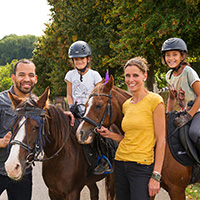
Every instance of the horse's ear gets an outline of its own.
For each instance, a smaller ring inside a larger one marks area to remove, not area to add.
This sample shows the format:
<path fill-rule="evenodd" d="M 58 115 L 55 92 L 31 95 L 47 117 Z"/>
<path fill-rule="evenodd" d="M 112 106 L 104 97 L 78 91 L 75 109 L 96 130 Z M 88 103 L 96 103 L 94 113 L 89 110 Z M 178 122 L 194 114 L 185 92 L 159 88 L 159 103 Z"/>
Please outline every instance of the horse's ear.
<path fill-rule="evenodd" d="M 108 81 L 105 85 L 105 86 L 103 90 L 105 92 L 109 92 L 113 87 L 114 83 L 114 79 L 112 75 L 111 75 Z"/>
<path fill-rule="evenodd" d="M 17 96 L 13 94 L 9 91 L 8 90 L 8 95 L 11 101 L 14 108 L 16 108 L 23 100 Z"/>
<path fill-rule="evenodd" d="M 105 79 L 103 77 L 100 83 L 103 83 L 101 84 L 105 83 Z"/>
<path fill-rule="evenodd" d="M 48 86 L 45 91 L 40 97 L 38 101 L 38 107 L 43 109 L 44 108 L 45 108 L 47 101 L 48 101 L 50 92 L 50 88 Z"/>

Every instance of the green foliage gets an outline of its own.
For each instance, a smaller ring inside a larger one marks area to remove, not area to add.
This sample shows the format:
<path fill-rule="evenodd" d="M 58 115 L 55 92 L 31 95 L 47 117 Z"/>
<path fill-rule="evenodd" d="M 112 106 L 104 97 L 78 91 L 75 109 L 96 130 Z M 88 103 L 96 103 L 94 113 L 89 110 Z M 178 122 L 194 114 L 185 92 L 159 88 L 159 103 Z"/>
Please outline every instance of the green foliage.
<path fill-rule="evenodd" d="M 34 48 L 33 43 L 37 41 L 37 37 L 32 35 L 19 36 L 12 34 L 8 36 L 6 36 L 0 40 L 0 65 L 6 65 L 6 64 L 11 62 L 14 59 L 20 59 L 25 58 L 29 59 L 32 58 L 32 52 Z"/>
<path fill-rule="evenodd" d="M 64 77 L 68 70 L 73 69 L 73 67 L 69 61 L 68 56 L 68 50 L 70 45 L 77 40 L 83 40 L 89 43 L 92 49 L 92 63 L 91 68 L 98 71 L 104 78 L 107 68 L 114 76 L 118 70 L 111 70 L 112 66 L 108 66 L 107 62 L 103 62 L 105 58 L 109 59 L 112 58 L 114 52 L 109 45 L 117 39 L 117 35 L 115 34 L 115 30 L 119 21 L 119 17 L 110 18 L 110 12 L 113 6 L 113 1 L 109 0 L 102 1 L 98 0 L 94 1 L 87 0 L 69 1 L 70 0 L 62 1 L 58 1 L 48 0 L 49 4 L 53 7 L 51 11 L 53 19 L 51 24 L 47 24 L 44 36 L 40 37 L 36 45 L 34 53 L 33 60 L 37 67 L 38 81 L 37 90 L 44 90 L 47 86 L 51 86 L 51 97 L 55 96 L 66 95 L 66 85 L 64 81 Z"/>
<path fill-rule="evenodd" d="M 9 65 L 8 63 L 4 66 L 0 66 L 0 92 L 8 89 L 12 86 L 13 82 L 12 84 L 11 74 L 13 74 L 13 70 L 14 66 L 17 61 L 18 60 L 13 60 Z"/>
<path fill-rule="evenodd" d="M 129 1 L 131 0 L 123 1 L 115 0 L 115 5 L 113 9 L 112 15 L 119 16 L 121 21 L 118 25 L 120 39 L 118 44 L 112 43 L 111 46 L 113 50 L 115 50 L 116 54 L 113 58 L 109 60 L 110 63 L 114 63 L 119 65 L 123 65 L 127 59 L 136 56 L 144 56 L 148 61 L 150 65 L 149 76 L 148 80 L 149 88 L 152 89 L 152 84 L 154 81 L 154 72 L 160 71 L 161 73 L 166 72 L 167 68 L 161 65 L 161 52 L 160 52 L 163 42 L 170 37 L 181 37 L 187 42 L 190 55 L 198 55 L 200 52 L 199 43 L 200 45 L 200 28 L 199 24 L 200 18 L 200 13 L 199 11 L 200 5 L 199 1 L 187 0 L 179 1 L 177 2 L 173 0 L 155 1 L 154 0 L 144 1 L 140 0 L 136 1 Z"/>
<path fill-rule="evenodd" d="M 200 199 L 200 187 L 199 183 L 195 183 L 197 184 L 192 184 L 187 187 L 186 190 L 186 199 L 193 199 L 197 200 Z"/>
<path fill-rule="evenodd" d="M 154 77 L 155 75 L 155 81 L 157 84 L 158 89 L 162 89 L 162 88 L 166 87 L 167 83 L 165 77 L 166 73 L 161 72 L 161 70 L 159 69 L 155 72 Z"/>
<path fill-rule="evenodd" d="M 92 68 L 98 71 L 104 78 L 107 69 L 109 69 L 109 73 L 113 75 L 115 79 L 115 84 L 125 88 L 121 75 L 123 74 L 123 65 L 131 58 L 137 56 L 144 56 L 150 63 L 147 82 L 148 89 L 152 90 L 155 80 L 158 84 L 159 88 L 165 86 L 164 76 L 168 69 L 167 67 L 161 64 L 161 47 L 164 41 L 171 37 L 180 37 L 184 39 L 188 46 L 190 57 L 196 57 L 200 54 L 200 28 L 199 24 L 200 20 L 200 1 L 186 0 L 176 2 L 172 0 L 155 1 L 155 0 L 144 1 L 140 0 L 134 1 L 128 0 L 124 1 L 116 0 L 79 0 L 75 1 L 69 0 L 47 0 L 52 7 L 52 19 L 51 23 L 46 25 L 45 36 L 40 37 L 35 47 L 33 59 L 37 67 L 39 78 L 39 82 L 37 86 L 37 90 L 44 90 L 47 86 L 51 86 L 51 91 L 52 97 L 55 96 L 65 95 L 66 92 L 64 78 L 66 72 L 72 68 L 68 58 L 68 48 L 75 40 L 84 40 L 89 43 L 92 49 Z"/>

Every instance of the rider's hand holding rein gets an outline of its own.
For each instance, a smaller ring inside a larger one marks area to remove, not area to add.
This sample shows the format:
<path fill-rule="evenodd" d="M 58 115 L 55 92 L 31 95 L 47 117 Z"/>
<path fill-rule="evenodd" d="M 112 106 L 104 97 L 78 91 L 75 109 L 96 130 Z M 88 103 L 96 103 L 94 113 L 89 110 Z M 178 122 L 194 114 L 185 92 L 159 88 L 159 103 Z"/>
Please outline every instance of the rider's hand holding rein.
<path fill-rule="evenodd" d="M 103 126 L 102 125 L 101 129 L 97 129 L 98 133 L 102 136 L 106 138 L 109 138 L 118 142 L 119 143 L 124 137 L 124 136 L 110 131 L 106 128 Z"/>
<path fill-rule="evenodd" d="M 176 117 L 174 121 L 175 126 L 180 127 L 184 126 L 185 125 L 192 120 L 192 116 L 188 113 L 184 114 L 186 115 L 181 115 L 180 117 Z"/>
<path fill-rule="evenodd" d="M 0 148 L 5 148 L 9 143 L 12 135 L 10 131 L 4 136 L 4 137 L 0 139 Z"/>

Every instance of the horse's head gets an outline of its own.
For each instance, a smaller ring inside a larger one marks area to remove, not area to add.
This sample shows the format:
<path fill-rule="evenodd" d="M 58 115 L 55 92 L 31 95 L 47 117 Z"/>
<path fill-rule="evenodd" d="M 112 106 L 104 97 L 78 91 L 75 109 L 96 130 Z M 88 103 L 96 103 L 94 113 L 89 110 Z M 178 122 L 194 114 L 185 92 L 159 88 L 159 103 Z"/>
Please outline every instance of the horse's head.
<path fill-rule="evenodd" d="M 12 127 L 12 138 L 10 144 L 10 153 L 8 158 L 5 164 L 5 168 L 9 177 L 16 180 L 20 179 L 25 171 L 26 167 L 31 164 L 32 160 L 33 162 L 37 153 L 37 156 L 42 150 L 42 146 L 44 131 L 44 123 L 46 114 L 45 109 L 46 104 L 49 94 L 49 87 L 43 94 L 39 99 L 31 97 L 24 100 L 9 92 L 9 96 L 11 100 L 13 105 L 13 109 L 15 110 L 16 118 L 13 122 Z"/>
<path fill-rule="evenodd" d="M 114 80 L 112 76 L 111 76 L 108 82 L 105 84 L 102 83 L 97 85 L 91 93 L 85 106 L 86 106 L 86 111 L 82 121 L 77 130 L 76 134 L 78 142 L 82 144 L 87 144 L 91 143 L 94 139 L 96 133 L 95 128 L 100 128 L 103 124 L 103 126 L 108 127 L 115 121 L 117 116 L 116 112 L 119 111 L 120 114 L 121 112 L 121 105 L 119 105 L 119 100 L 116 100 L 121 98 L 121 94 L 117 92 L 115 88 L 114 90 Z"/>

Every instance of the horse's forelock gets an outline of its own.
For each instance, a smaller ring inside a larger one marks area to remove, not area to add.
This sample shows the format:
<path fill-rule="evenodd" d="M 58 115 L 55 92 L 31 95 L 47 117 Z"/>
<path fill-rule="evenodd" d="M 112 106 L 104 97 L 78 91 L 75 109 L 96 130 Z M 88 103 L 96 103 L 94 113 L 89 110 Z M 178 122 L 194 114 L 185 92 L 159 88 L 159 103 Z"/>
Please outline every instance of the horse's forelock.
<path fill-rule="evenodd" d="M 103 83 L 99 83 L 93 90 L 92 93 L 94 93 L 98 94 L 102 93 L 104 87 L 105 87 Z"/>
<path fill-rule="evenodd" d="M 37 107 L 37 102 L 38 98 L 34 95 L 31 95 L 31 96 L 23 100 L 16 108 L 20 108 L 23 107 L 21 108 L 25 107 L 23 108 L 28 107 Z"/>

